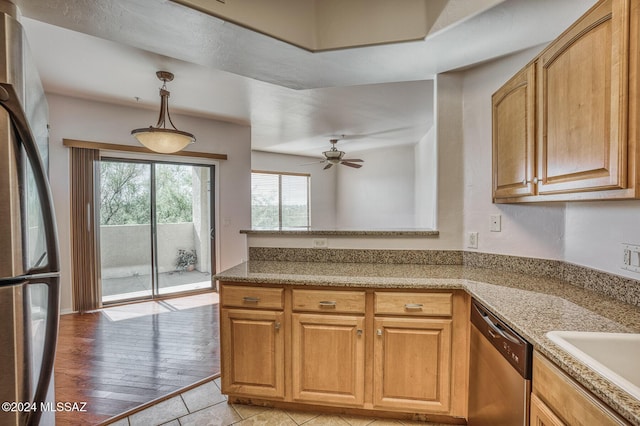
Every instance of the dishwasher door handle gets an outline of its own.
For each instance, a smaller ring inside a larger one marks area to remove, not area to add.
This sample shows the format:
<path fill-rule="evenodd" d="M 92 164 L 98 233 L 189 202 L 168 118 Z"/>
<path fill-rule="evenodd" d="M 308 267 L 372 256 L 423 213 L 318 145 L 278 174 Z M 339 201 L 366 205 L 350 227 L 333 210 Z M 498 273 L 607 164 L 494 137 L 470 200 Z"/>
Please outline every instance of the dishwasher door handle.
<path fill-rule="evenodd" d="M 484 321 L 489 325 L 489 331 L 490 335 L 494 338 L 498 338 L 499 337 L 492 333 L 492 329 L 496 333 L 498 333 L 502 337 L 507 340 L 515 344 L 522 345 L 521 341 L 510 335 L 493 323 L 486 313 L 483 312 L 478 309 L 477 306 L 473 306 L 478 310 Z"/>

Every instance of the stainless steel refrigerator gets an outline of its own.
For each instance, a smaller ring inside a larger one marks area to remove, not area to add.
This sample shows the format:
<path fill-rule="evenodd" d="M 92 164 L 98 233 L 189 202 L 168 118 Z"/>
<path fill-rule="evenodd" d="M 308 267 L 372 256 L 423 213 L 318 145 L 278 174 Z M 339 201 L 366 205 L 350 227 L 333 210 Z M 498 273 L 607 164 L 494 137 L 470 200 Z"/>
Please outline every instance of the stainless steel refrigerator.
<path fill-rule="evenodd" d="M 0 0 L 0 42 L 4 51 L 0 59 L 0 401 L 0 425 L 50 425 L 55 423 L 52 379 L 59 318 L 59 261 L 52 201 L 43 157 L 47 157 L 48 136 L 47 121 L 48 109 L 38 74 L 29 57 L 27 43 L 19 20 L 20 12 L 11 2 Z"/>

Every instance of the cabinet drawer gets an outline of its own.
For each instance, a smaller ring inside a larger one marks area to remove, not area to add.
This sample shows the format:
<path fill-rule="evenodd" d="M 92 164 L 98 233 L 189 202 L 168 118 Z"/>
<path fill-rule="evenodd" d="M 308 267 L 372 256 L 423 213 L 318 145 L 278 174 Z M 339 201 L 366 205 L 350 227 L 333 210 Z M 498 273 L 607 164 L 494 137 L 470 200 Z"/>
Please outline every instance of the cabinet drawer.
<path fill-rule="evenodd" d="M 295 289 L 292 291 L 293 309 L 295 311 L 322 312 L 337 313 L 364 313 L 365 309 L 365 291 L 345 291 L 323 290 L 301 290 Z"/>
<path fill-rule="evenodd" d="M 237 307 L 261 309 L 283 309 L 284 305 L 283 298 L 284 289 L 280 288 L 253 287 L 247 286 L 233 286 L 223 285 L 222 290 L 222 305 L 226 307 Z"/>
<path fill-rule="evenodd" d="M 414 293 L 392 292 L 375 292 L 375 314 L 407 315 L 410 316 L 452 316 L 452 293 Z"/>

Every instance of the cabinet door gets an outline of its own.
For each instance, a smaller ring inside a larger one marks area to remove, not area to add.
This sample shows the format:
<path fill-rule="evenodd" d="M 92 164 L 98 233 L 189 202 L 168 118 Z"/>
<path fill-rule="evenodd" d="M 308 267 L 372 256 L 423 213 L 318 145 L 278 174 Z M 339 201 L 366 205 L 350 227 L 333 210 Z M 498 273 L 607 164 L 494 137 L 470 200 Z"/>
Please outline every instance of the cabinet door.
<path fill-rule="evenodd" d="M 537 172 L 539 194 L 563 193 L 622 188 L 626 188 L 627 156 L 627 125 L 628 103 L 627 93 L 629 30 L 629 0 L 606 0 L 601 2 L 543 52 L 538 61 L 538 113 L 539 133 Z"/>
<path fill-rule="evenodd" d="M 364 404 L 364 316 L 346 316 L 319 314 L 292 314 L 292 384 L 293 399 L 299 401 L 337 404 L 341 405 L 360 406 Z"/>
<path fill-rule="evenodd" d="M 594 395 L 576 382 L 553 363 L 538 352 L 534 350 L 533 363 L 533 375 L 532 380 L 533 394 L 543 396 L 545 403 L 559 419 L 565 420 L 567 424 L 576 425 L 618 426 L 630 424 Z"/>
<path fill-rule="evenodd" d="M 548 407 L 534 394 L 531 395 L 530 416 L 530 426 L 565 426 L 565 424 L 554 414 L 552 410 Z"/>
<path fill-rule="evenodd" d="M 451 349 L 452 321 L 448 319 L 404 318 L 375 318 L 374 357 L 374 377 L 373 382 L 374 406 L 378 408 L 424 411 L 435 413 L 448 413 L 450 409 L 451 371 Z"/>
<path fill-rule="evenodd" d="M 261 397 L 278 398 L 284 398 L 284 339 L 283 320 L 284 316 L 283 312 L 231 309 L 222 309 L 221 314 L 221 366 L 222 388 L 223 393 Z"/>
<path fill-rule="evenodd" d="M 535 170 L 535 65 L 531 64 L 519 72 L 492 96 L 493 160 L 493 197 L 496 199 L 535 195 L 535 188 L 533 182 Z"/>

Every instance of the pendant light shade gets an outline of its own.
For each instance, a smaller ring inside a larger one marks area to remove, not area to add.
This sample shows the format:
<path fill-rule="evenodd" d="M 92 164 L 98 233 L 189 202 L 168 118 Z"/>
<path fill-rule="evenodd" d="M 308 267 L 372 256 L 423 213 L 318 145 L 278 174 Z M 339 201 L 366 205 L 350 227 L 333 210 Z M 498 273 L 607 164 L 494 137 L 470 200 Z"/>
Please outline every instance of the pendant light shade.
<path fill-rule="evenodd" d="M 141 128 L 132 130 L 131 133 L 140 143 L 151 150 L 161 153 L 173 153 L 181 150 L 191 143 L 195 142 L 195 138 L 193 134 L 178 130 L 171 120 L 168 104 L 168 100 L 170 92 L 166 90 L 166 82 L 173 80 L 174 76 L 171 72 L 159 71 L 155 74 L 163 83 L 160 93 L 161 103 L 158 121 L 155 127 Z M 166 127 L 167 122 L 170 124 L 171 128 Z"/>

